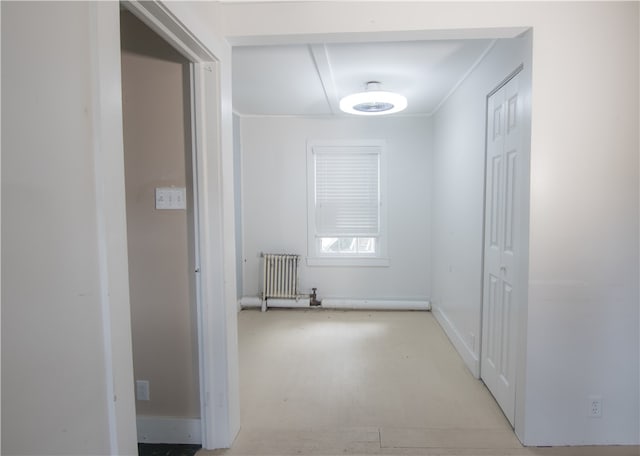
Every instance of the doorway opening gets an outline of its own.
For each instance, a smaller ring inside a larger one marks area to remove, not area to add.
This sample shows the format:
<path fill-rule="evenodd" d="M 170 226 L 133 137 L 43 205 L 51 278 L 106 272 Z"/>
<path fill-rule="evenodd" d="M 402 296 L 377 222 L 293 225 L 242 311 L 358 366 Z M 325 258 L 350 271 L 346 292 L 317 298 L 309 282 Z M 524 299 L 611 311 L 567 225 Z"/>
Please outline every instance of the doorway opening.
<path fill-rule="evenodd" d="M 129 275 L 138 439 L 140 443 L 168 443 L 201 444 L 200 400 L 196 278 L 197 260 L 194 178 L 190 62 L 163 39 L 129 11 L 123 8 L 120 13 L 125 174 Z"/>
<path fill-rule="evenodd" d="M 388 181 L 389 195 L 403 195 L 402 201 L 390 201 L 389 209 L 394 215 L 390 221 L 390 232 L 396 231 L 402 239 L 390 239 L 391 266 L 387 271 L 369 267 L 373 279 L 362 269 L 335 268 L 313 268 L 306 265 L 300 271 L 301 289 L 317 287 L 324 296 L 368 300 L 389 296 L 393 291 L 384 288 L 384 275 L 427 259 L 425 288 L 409 288 L 414 295 L 426 296 L 432 303 L 433 314 L 473 376 L 480 378 L 482 329 L 486 97 L 506 75 L 524 63 L 523 106 L 527 110 L 530 70 L 530 33 L 522 30 L 508 38 L 495 40 L 449 88 L 430 111 L 367 121 L 344 116 L 334 109 L 344 91 L 341 86 L 347 78 L 346 64 L 353 64 L 355 72 L 367 67 L 365 48 L 348 55 L 358 47 L 357 43 L 334 43 L 331 36 L 315 38 L 312 44 L 294 40 L 265 46 L 245 40 L 234 51 L 234 66 L 246 46 L 256 53 L 262 90 L 273 98 L 260 104 L 256 112 L 246 111 L 245 99 L 234 105 L 240 130 L 240 145 L 236 144 L 243 166 L 236 179 L 242 180 L 242 252 L 238 252 L 238 268 L 243 274 L 239 296 L 254 298 L 260 291 L 258 251 L 268 249 L 290 253 L 305 253 L 307 245 L 304 231 L 299 233 L 299 224 L 288 214 L 305 214 L 305 182 L 296 170 L 306 165 L 296 154 L 296 147 L 308 140 L 365 139 L 385 139 L 396 148 L 389 153 L 391 168 L 402 169 Z M 313 64 L 311 75 L 321 82 L 318 93 L 328 101 L 326 110 L 309 101 L 313 89 L 305 85 L 303 59 L 287 66 L 286 59 L 297 53 Z M 300 97 L 279 96 L 293 106 L 298 98 L 317 111 L 303 113 L 267 111 L 287 108 L 277 102 L 278 92 L 267 83 L 272 77 L 290 92 L 300 91 Z M 524 371 L 524 337 L 512 340 L 517 359 L 516 384 Z M 407 40 L 407 35 L 390 37 L 388 43 L 379 35 L 376 41 L 395 59 L 402 53 L 392 51 L 394 40 Z M 385 66 L 382 51 L 370 52 L 386 74 L 394 74 L 394 66 Z M 528 149 L 523 155 L 522 165 L 527 177 L 522 180 L 524 193 L 528 194 Z M 241 90 L 243 75 L 239 75 L 240 83 L 233 88 L 259 100 L 260 94 Z M 410 228 L 423 222 L 425 227 L 422 240 Z M 395 278 L 398 284 L 416 272 L 415 267 L 406 267 L 411 273 Z M 518 199 L 523 215 L 528 213 L 527 198 Z M 518 306 L 526 310 L 526 292 L 518 296 Z M 280 66 L 280 77 L 273 77 L 269 65 Z M 517 416 L 511 422 L 518 434 L 522 424 Z M 421 169 L 423 188 L 413 173 Z M 287 68 L 296 68 L 295 77 L 285 74 Z M 424 72 L 423 82 L 438 77 Z M 266 213 L 283 216 L 267 219 L 261 216 Z M 423 145 L 416 150 L 414 140 L 423 140 Z M 406 288 L 398 287 L 395 296 L 406 292 Z M 378 74 L 369 74 L 369 79 L 378 81 Z M 524 329 L 523 321 L 518 319 L 517 325 Z M 269 57 L 259 56 L 264 49 Z M 519 224 L 528 224 L 526 217 Z M 404 242 L 412 244 L 405 250 Z M 323 47 L 322 38 L 329 44 Z"/>
<path fill-rule="evenodd" d="M 193 437 L 199 426 L 202 446 L 206 448 L 221 448 L 230 446 L 239 426 L 237 382 L 237 364 L 235 354 L 237 347 L 235 313 L 231 313 L 230 281 L 226 281 L 228 250 L 224 242 L 225 236 L 226 191 L 222 192 L 227 184 L 224 171 L 227 146 L 224 135 L 231 130 L 230 117 L 221 114 L 224 77 L 221 73 L 219 54 L 225 59 L 226 43 L 210 37 L 204 43 L 187 28 L 166 5 L 155 2 L 132 1 L 122 1 L 121 6 L 126 8 L 183 56 L 189 63 L 191 146 L 193 167 L 191 172 L 193 189 L 193 228 L 194 262 L 192 271 L 195 288 L 198 375 L 200 415 L 198 422 L 188 421 L 186 426 L 181 426 L 180 439 Z M 100 68 L 100 79 L 110 86 L 115 83 L 116 73 L 106 66 Z M 121 113 L 119 104 L 105 106 L 104 115 L 119 120 Z M 100 8 L 97 20 L 112 21 L 113 7 Z M 158 420 L 159 425 L 172 425 L 171 421 Z M 115 41 L 111 36 L 105 46 L 112 46 Z M 167 431 L 160 429 L 160 434 L 166 439 Z M 120 56 L 119 50 L 113 49 L 113 54 Z M 118 89 L 121 75 L 117 71 Z"/>

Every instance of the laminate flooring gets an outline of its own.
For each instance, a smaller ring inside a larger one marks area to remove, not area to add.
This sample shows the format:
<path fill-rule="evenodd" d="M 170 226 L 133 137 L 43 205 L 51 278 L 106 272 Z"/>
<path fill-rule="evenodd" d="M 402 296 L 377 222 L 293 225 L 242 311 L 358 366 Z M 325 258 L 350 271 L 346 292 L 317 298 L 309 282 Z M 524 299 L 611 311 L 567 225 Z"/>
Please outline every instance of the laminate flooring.
<path fill-rule="evenodd" d="M 239 315 L 241 430 L 231 449 L 198 452 L 198 456 L 235 455 L 475 455 L 513 456 L 528 455 L 553 456 L 639 456 L 639 447 L 581 447 L 523 448 L 485 385 L 471 375 L 430 312 L 295 310 L 270 309 L 266 314 L 256 310 L 243 310 Z"/>

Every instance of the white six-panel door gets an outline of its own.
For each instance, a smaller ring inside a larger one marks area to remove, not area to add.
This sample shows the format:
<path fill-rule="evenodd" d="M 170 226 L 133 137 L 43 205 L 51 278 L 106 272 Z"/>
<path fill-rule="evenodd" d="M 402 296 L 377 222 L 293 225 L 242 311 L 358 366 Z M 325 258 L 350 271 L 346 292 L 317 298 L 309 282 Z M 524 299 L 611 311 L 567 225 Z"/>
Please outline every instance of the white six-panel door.
<path fill-rule="evenodd" d="M 522 146 L 521 135 L 522 104 L 518 88 L 517 74 L 489 98 L 487 110 L 487 148 L 486 171 L 484 270 L 482 325 L 481 377 L 495 398 L 510 422 L 514 424 L 515 406 L 516 338 L 517 304 L 514 300 L 516 283 L 518 249 L 517 210 L 518 192 L 522 190 L 520 182 Z"/>

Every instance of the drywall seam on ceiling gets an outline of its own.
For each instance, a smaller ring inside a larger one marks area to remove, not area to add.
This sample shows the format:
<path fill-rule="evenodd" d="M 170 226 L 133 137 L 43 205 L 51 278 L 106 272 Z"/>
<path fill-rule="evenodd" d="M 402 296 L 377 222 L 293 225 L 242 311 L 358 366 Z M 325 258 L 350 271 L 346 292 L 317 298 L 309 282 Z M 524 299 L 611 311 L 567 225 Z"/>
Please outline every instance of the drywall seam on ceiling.
<path fill-rule="evenodd" d="M 331 113 L 335 114 L 340 112 L 334 76 L 328 54 L 328 50 L 325 44 L 309 44 L 308 47 L 315 66 L 315 68 L 324 91 L 325 97 L 329 106 Z"/>

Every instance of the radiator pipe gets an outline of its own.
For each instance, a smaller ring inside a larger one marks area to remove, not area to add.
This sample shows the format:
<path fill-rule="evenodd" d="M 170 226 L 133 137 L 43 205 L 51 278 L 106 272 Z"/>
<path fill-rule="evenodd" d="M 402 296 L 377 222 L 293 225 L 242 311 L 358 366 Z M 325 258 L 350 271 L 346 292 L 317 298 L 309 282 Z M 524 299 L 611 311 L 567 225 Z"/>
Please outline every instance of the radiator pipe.
<path fill-rule="evenodd" d="M 310 306 L 319 306 L 321 305 L 321 301 L 317 299 L 317 292 L 316 294 L 317 288 L 312 288 L 312 292 L 310 295 Z"/>

